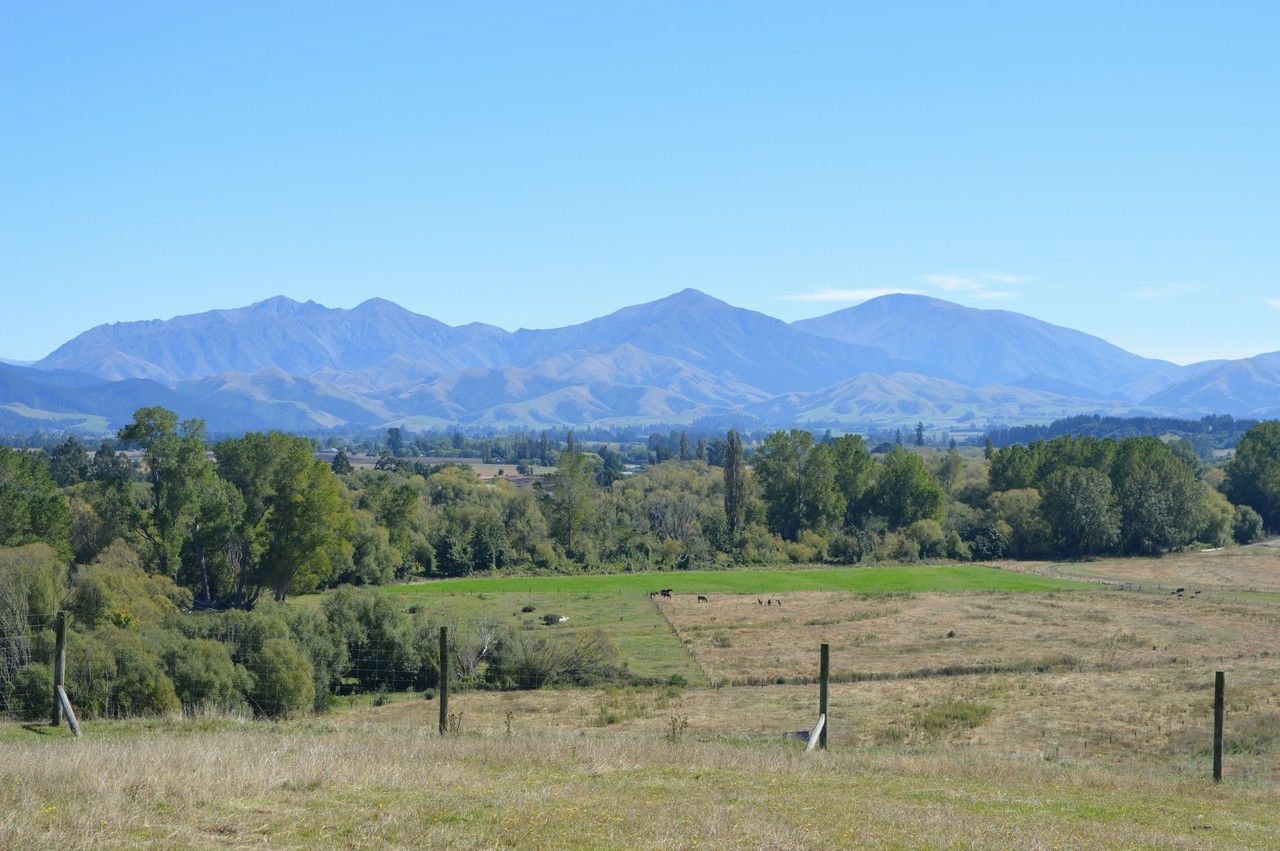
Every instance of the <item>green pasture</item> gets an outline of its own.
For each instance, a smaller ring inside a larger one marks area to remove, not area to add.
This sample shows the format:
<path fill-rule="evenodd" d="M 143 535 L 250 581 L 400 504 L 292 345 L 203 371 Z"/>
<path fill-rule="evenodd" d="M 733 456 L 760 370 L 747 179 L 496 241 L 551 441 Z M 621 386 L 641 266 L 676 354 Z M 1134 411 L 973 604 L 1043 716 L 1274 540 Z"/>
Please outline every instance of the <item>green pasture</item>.
<path fill-rule="evenodd" d="M 420 596 L 438 594 L 516 593 L 606 594 L 646 593 L 669 587 L 676 594 L 755 594 L 812 591 L 840 591 L 872 594 L 926 592 L 1039 592 L 1081 588 L 1079 582 L 979 565 L 910 565 L 904 566 L 759 570 L 694 571 L 649 573 L 537 576 L 490 576 L 440 580 L 384 587 L 384 594 Z"/>

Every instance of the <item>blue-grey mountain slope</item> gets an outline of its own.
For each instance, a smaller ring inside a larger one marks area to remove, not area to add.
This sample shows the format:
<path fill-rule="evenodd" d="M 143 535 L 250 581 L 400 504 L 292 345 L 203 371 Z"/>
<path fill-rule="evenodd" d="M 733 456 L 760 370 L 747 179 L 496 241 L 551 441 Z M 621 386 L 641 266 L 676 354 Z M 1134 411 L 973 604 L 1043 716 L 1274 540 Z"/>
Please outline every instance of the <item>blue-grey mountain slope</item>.
<path fill-rule="evenodd" d="M 918 296 L 888 296 L 820 318 L 789 324 L 689 289 L 567 328 L 509 331 L 478 323 L 453 327 L 377 298 L 346 310 L 278 297 L 247 307 L 169 319 L 98 326 L 78 336 L 32 367 L 0 365 L 0 429 L 111 431 L 142 405 L 161 404 L 207 420 L 212 431 L 276 428 L 296 430 L 464 425 L 525 427 L 686 422 L 737 417 L 771 425 L 831 421 L 897 425 L 907 420 L 1029 422 L 1078 413 L 1141 413 L 1196 416 L 1209 412 L 1259 417 L 1278 410 L 1280 355 L 1181 367 L 1131 354 L 1100 339 L 1007 311 L 977 310 Z"/>
<path fill-rule="evenodd" d="M 1229 412 L 1239 416 L 1253 418 L 1280 418 L 1280 351 L 1250 358 L 1220 363 L 1207 370 L 1199 370 L 1148 398 L 1146 403 L 1176 410 L 1205 413 Z"/>
<path fill-rule="evenodd" d="M 1129 385 L 1145 381 L 1159 384 L 1172 382 L 1180 369 L 1175 364 L 1136 356 L 1101 339 L 1010 311 L 975 309 L 924 296 L 899 294 L 880 297 L 835 313 L 793 323 L 795 327 L 820 336 L 882 348 L 897 357 L 931 365 L 927 373 L 949 378 L 966 385 L 1009 384 L 1064 395 L 1101 399 L 1115 398 L 1136 401 L 1151 391 L 1148 384 L 1136 397 L 1126 392 Z"/>

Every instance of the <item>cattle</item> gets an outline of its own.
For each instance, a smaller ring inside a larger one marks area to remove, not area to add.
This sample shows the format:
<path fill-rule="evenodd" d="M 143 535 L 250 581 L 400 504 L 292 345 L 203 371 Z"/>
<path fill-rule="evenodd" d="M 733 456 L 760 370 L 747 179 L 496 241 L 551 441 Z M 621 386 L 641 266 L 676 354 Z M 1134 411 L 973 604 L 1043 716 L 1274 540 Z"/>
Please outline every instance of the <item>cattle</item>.
<path fill-rule="evenodd" d="M 764 602 L 761 598 L 757 598 L 758 605 L 763 606 Z"/>
<path fill-rule="evenodd" d="M 701 603 L 705 603 L 709 602 L 709 597 L 702 595 L 697 595 L 697 602 Z"/>
<path fill-rule="evenodd" d="M 673 589 L 669 588 L 659 590 L 660 596 L 666 598 L 671 598 L 672 596 Z"/>

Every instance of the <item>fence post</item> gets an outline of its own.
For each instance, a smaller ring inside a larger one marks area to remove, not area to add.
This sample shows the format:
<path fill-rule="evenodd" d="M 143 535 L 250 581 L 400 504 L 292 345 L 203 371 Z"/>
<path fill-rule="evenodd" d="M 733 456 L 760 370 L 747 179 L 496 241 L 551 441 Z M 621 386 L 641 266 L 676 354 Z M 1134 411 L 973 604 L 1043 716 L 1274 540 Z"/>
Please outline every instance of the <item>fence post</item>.
<path fill-rule="evenodd" d="M 829 664 L 829 644 L 823 643 L 820 647 L 819 698 L 819 716 L 825 716 L 826 721 L 820 732 L 818 746 L 823 750 L 827 749 L 828 734 L 830 726 L 830 718 L 828 710 Z"/>
<path fill-rule="evenodd" d="M 1223 671 L 1217 671 L 1215 677 L 1214 717 L 1213 780 L 1220 783 L 1222 776 L 1224 709 L 1225 676 Z"/>
<path fill-rule="evenodd" d="M 439 731 L 441 736 L 447 735 L 448 729 L 449 663 L 448 648 L 448 632 L 446 626 L 441 626 L 439 637 L 439 675 L 438 679 L 439 693 Z"/>
<path fill-rule="evenodd" d="M 57 726 L 61 723 L 63 716 L 62 707 L 58 697 L 58 690 L 64 687 L 65 667 L 65 632 L 66 620 L 64 611 L 58 610 L 55 621 L 55 649 L 53 679 L 53 703 L 51 715 L 51 726 Z"/>

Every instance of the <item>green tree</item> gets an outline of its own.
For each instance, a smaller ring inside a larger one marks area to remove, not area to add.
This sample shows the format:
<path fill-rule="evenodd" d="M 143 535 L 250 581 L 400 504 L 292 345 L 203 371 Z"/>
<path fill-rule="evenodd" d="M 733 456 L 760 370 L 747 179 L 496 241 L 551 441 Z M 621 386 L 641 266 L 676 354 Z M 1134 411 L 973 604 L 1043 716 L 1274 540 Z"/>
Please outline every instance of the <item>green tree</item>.
<path fill-rule="evenodd" d="M 156 568 L 165 575 L 175 575 L 190 522 L 199 502 L 201 486 L 210 482 L 211 463 L 205 455 L 205 430 L 203 420 L 189 420 L 179 423 L 176 413 L 160 407 L 148 407 L 135 412 L 133 421 L 118 432 L 119 439 L 143 447 L 147 483 L 150 487 L 147 510 L 138 516 L 142 522 L 137 530 L 148 545 Z"/>
<path fill-rule="evenodd" d="M 837 484 L 833 450 L 830 445 L 816 445 L 811 432 L 798 430 L 775 432 L 767 437 L 753 464 L 766 505 L 766 516 L 770 530 L 789 541 L 798 541 L 802 531 L 819 528 L 843 517 L 845 505 Z"/>
<path fill-rule="evenodd" d="M 351 554 L 350 537 L 354 528 L 349 505 L 340 495 L 340 484 L 330 467 L 314 457 L 314 445 L 305 438 L 274 432 L 267 434 L 253 434 L 220 443 L 214 448 L 220 474 L 238 488 L 245 504 L 242 538 L 245 544 L 233 605 L 252 607 L 263 589 L 270 589 L 277 601 L 298 590 L 310 590 L 332 579 Z"/>
<path fill-rule="evenodd" d="M 39 454 L 0 447 L 0 546 L 12 547 L 30 543 L 43 542 L 54 548 L 65 558 L 70 556 L 70 539 L 71 515 L 65 499 L 50 475 L 48 466 Z"/>
<path fill-rule="evenodd" d="M 942 457 L 938 464 L 937 473 L 937 479 L 946 494 L 950 495 L 960 478 L 964 468 L 963 456 L 952 446 Z"/>
<path fill-rule="evenodd" d="M 90 472 L 90 460 L 84 445 L 78 438 L 71 436 L 61 443 L 46 450 L 52 478 L 59 487 L 68 487 L 79 483 L 89 478 Z"/>
<path fill-rule="evenodd" d="M 875 513 L 885 519 L 891 529 L 899 529 L 924 519 L 941 520 L 944 512 L 945 498 L 941 488 L 931 475 L 921 457 L 896 447 L 884 459 L 877 474 L 871 500 Z"/>
<path fill-rule="evenodd" d="M 737 430 L 729 430 L 723 450 L 723 478 L 724 492 L 723 501 L 729 540 L 735 539 L 741 530 L 746 506 L 746 472 L 742 442 Z"/>
<path fill-rule="evenodd" d="M 988 499 L 991 521 L 996 524 L 994 536 L 1003 540 L 1002 549 L 1017 559 L 1035 558 L 1051 554 L 1050 544 L 1051 532 L 1041 510 L 1042 494 L 1034 487 L 992 493 Z"/>
<path fill-rule="evenodd" d="M 1120 535 L 1120 520 L 1110 480 L 1105 474 L 1093 468 L 1065 467 L 1054 472 L 1047 479 L 1043 494 L 1042 511 L 1061 550 L 1068 556 L 1091 556 L 1104 552 L 1115 544 Z"/>
<path fill-rule="evenodd" d="M 331 464 L 331 468 L 334 473 L 338 475 L 346 475 L 352 472 L 354 468 L 351 463 L 348 455 L 345 450 L 340 448 L 336 453 Z"/>
<path fill-rule="evenodd" d="M 547 478 L 543 491 L 546 504 L 546 513 L 553 535 L 571 556 L 585 544 L 586 531 L 591 523 L 594 489 L 592 456 L 565 449 L 559 456 L 556 472 Z"/>
<path fill-rule="evenodd" d="M 404 447 L 403 434 L 401 429 L 397 427 L 393 427 L 388 429 L 386 433 L 385 444 L 388 450 L 393 456 L 398 457 L 402 454 Z"/>
<path fill-rule="evenodd" d="M 861 435 L 844 435 L 826 444 L 829 448 L 829 457 L 834 467 L 835 481 L 843 502 L 843 526 L 851 530 L 861 524 L 870 511 L 869 492 L 875 474 L 875 464 Z"/>
<path fill-rule="evenodd" d="M 1111 472 L 1121 523 L 1121 544 L 1127 552 L 1139 554 L 1161 554 L 1193 542 L 1205 524 L 1206 514 L 1204 491 L 1194 472 L 1163 443 L 1155 438 L 1132 438 L 1120 442 Z"/>
<path fill-rule="evenodd" d="M 1241 440 L 1233 459 L 1227 466 L 1226 493 L 1234 504 L 1250 506 L 1262 518 L 1265 529 L 1271 533 L 1280 532 L 1280 421 L 1267 421 L 1252 427 Z"/>

